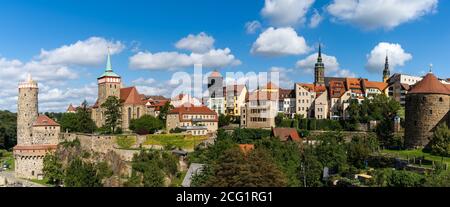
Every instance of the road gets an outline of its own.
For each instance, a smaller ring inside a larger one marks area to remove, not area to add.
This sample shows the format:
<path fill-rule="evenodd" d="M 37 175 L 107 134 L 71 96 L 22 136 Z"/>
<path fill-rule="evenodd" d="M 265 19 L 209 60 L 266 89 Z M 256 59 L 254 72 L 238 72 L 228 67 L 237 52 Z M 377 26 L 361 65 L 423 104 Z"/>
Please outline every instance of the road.
<path fill-rule="evenodd" d="M 3 180 L 6 178 L 6 186 L 0 186 L 1 187 L 47 187 L 47 186 L 35 183 L 32 182 L 24 179 L 16 178 L 13 171 L 1 171 L 0 174 L 0 179 Z"/>

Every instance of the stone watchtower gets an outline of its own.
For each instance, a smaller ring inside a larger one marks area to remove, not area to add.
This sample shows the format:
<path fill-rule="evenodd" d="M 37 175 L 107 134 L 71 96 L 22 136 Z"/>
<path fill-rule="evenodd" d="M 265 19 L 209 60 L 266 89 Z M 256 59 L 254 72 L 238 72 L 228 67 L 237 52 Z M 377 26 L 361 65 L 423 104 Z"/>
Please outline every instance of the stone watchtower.
<path fill-rule="evenodd" d="M 223 96 L 223 78 L 221 74 L 216 70 L 214 70 L 208 78 L 208 89 L 210 98 L 222 98 Z"/>
<path fill-rule="evenodd" d="M 32 130 L 34 121 L 38 118 L 38 85 L 36 81 L 32 80 L 31 75 L 29 74 L 26 81 L 19 84 L 18 89 L 19 89 L 18 100 L 17 123 L 17 145 L 31 145 L 33 138 Z"/>
<path fill-rule="evenodd" d="M 450 89 L 440 82 L 437 77 L 430 72 L 407 93 L 406 100 L 406 113 L 405 144 L 407 148 L 425 147 L 429 142 L 435 129 L 438 125 L 447 121 L 450 105 Z"/>
<path fill-rule="evenodd" d="M 317 85 L 325 85 L 325 79 L 324 81 L 325 73 L 325 67 L 322 59 L 321 50 L 321 46 L 319 43 L 319 50 L 318 55 L 317 62 L 315 65 L 314 71 L 315 75 L 315 79 L 314 84 Z"/>

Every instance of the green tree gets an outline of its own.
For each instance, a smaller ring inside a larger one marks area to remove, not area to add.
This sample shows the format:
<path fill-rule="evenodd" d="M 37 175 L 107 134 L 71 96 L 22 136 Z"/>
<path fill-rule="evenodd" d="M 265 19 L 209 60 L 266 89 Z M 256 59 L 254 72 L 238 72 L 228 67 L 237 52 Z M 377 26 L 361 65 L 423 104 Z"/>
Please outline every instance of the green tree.
<path fill-rule="evenodd" d="M 60 185 L 62 182 L 64 178 L 64 172 L 62 164 L 58 158 L 53 154 L 47 154 L 44 158 L 43 165 L 43 169 L 44 177 L 47 178 L 49 184 L 56 185 Z"/>
<path fill-rule="evenodd" d="M 390 187 L 421 187 L 424 182 L 425 181 L 423 176 L 417 173 L 412 172 L 403 170 L 394 170 L 390 175 L 387 180 L 387 186 Z"/>
<path fill-rule="evenodd" d="M 347 155 L 349 164 L 350 164 L 357 168 L 362 169 L 366 167 L 366 163 L 369 157 L 372 152 L 372 150 L 370 147 L 369 142 L 362 137 L 353 137 L 351 142 L 347 144 Z"/>
<path fill-rule="evenodd" d="M 66 170 L 64 178 L 64 186 L 67 187 L 100 187 L 102 186 L 101 182 L 101 178 L 98 176 L 95 168 L 93 164 L 89 163 L 85 163 L 79 158 L 75 158 L 74 160 L 70 161 L 69 165 Z"/>
<path fill-rule="evenodd" d="M 282 123 L 285 118 L 285 114 L 283 113 L 278 113 L 276 117 L 275 118 L 275 123 L 277 127 L 281 127 Z"/>
<path fill-rule="evenodd" d="M 231 122 L 232 117 L 229 115 L 220 114 L 219 117 L 218 125 L 220 128 L 226 126 L 228 126 Z"/>
<path fill-rule="evenodd" d="M 105 127 L 110 130 L 110 132 L 114 134 L 117 133 L 116 130 L 121 123 L 121 119 L 122 115 L 121 108 L 123 104 L 118 98 L 114 96 L 111 96 L 107 98 L 107 100 L 100 106 L 105 109 L 104 113 L 106 118 L 105 123 Z"/>
<path fill-rule="evenodd" d="M 435 131 L 432 138 L 426 148 L 425 151 L 427 151 L 434 155 L 443 156 L 450 156 L 450 131 L 445 123 L 443 123 L 438 126 Z"/>
<path fill-rule="evenodd" d="M 321 181 L 323 169 L 323 167 L 321 163 L 315 153 L 314 149 L 311 147 L 307 146 L 303 151 L 301 158 L 301 164 L 299 172 L 299 176 L 301 184 L 301 186 L 306 187 L 319 187 L 323 185 Z"/>
<path fill-rule="evenodd" d="M 59 123 L 63 132 L 79 132 L 79 126 L 78 117 L 76 113 L 65 113 L 62 117 L 60 123 Z"/>
<path fill-rule="evenodd" d="M 80 107 L 77 110 L 77 114 L 76 112 L 78 122 L 77 127 L 78 125 L 78 132 L 89 133 L 91 133 L 95 131 L 96 129 L 96 125 L 94 121 L 93 121 L 91 117 L 91 113 L 87 102 L 88 101 L 84 100 Z"/>
<path fill-rule="evenodd" d="M 131 120 L 130 125 L 130 129 L 134 131 L 136 133 L 142 135 L 155 133 L 156 131 L 163 128 L 163 124 L 161 120 L 149 115 L 145 115 L 140 118 Z"/>
<path fill-rule="evenodd" d="M 164 104 L 165 105 L 161 107 L 159 116 L 157 117 L 165 123 L 167 115 L 174 107 L 169 103 L 171 102 L 167 102 Z"/>
<path fill-rule="evenodd" d="M 353 131 L 357 130 L 361 118 L 360 115 L 360 107 L 358 102 L 356 99 L 352 99 L 347 109 L 347 112 L 349 117 L 347 121 L 345 122 L 346 124 L 345 128 L 347 129 L 345 130 Z"/>
<path fill-rule="evenodd" d="M 213 175 L 201 186 L 220 187 L 281 187 L 286 186 L 286 179 L 284 175 L 272 161 L 265 150 L 256 149 L 246 155 L 241 152 L 238 147 L 234 147 L 225 151 L 224 153 L 213 166 Z"/>
<path fill-rule="evenodd" d="M 327 167 L 332 170 L 338 173 L 345 172 L 347 168 L 347 159 L 346 150 L 343 138 L 340 133 L 327 133 L 319 136 L 320 144 L 315 148 L 316 155 L 321 163 L 323 167 Z"/>
<path fill-rule="evenodd" d="M 4 147 L 6 149 L 10 149 L 16 145 L 17 143 L 17 137 L 16 139 L 17 133 L 16 131 L 17 127 L 17 114 L 7 111 L 1 111 L 0 109 L 0 148 Z"/>

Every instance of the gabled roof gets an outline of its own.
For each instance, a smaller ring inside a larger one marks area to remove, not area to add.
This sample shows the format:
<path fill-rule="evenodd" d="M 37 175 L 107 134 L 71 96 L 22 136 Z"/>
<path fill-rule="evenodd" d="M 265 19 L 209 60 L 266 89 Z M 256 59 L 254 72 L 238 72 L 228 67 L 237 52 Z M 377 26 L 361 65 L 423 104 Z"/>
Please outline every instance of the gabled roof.
<path fill-rule="evenodd" d="M 137 87 L 129 87 L 127 88 L 122 88 L 120 91 L 120 101 L 121 99 L 124 103 L 125 104 L 137 104 L 139 105 L 144 104 L 141 98 L 141 96 L 138 92 L 136 88 Z"/>
<path fill-rule="evenodd" d="M 416 83 L 408 93 L 409 94 L 445 94 L 450 95 L 450 90 L 444 84 L 440 82 L 436 76 L 431 73 L 428 73 L 420 82 Z"/>
<path fill-rule="evenodd" d="M 272 133 L 274 137 L 278 137 L 281 141 L 289 141 L 291 140 L 296 142 L 300 142 L 301 140 L 301 139 L 296 129 L 292 128 L 274 128 L 272 131 Z"/>
<path fill-rule="evenodd" d="M 326 86 L 322 85 L 309 84 L 303 83 L 298 83 L 296 84 L 302 87 L 310 92 L 322 93 L 326 91 Z"/>
<path fill-rule="evenodd" d="M 70 104 L 67 110 L 67 112 L 76 112 L 76 109 L 72 106 L 74 105 Z"/>
<path fill-rule="evenodd" d="M 381 91 L 385 90 L 388 86 L 388 84 L 384 82 L 377 82 L 365 80 L 363 80 L 364 86 L 367 88 L 375 88 Z"/>
<path fill-rule="evenodd" d="M 330 98 L 338 98 L 342 97 L 343 93 L 344 95 L 346 91 L 346 87 L 344 81 L 338 80 L 333 80 L 329 81 L 329 92 Z"/>
<path fill-rule="evenodd" d="M 33 126 L 60 126 L 60 125 L 50 118 L 48 116 L 44 115 L 39 115 L 38 117 L 33 124 Z"/>
<path fill-rule="evenodd" d="M 291 89 L 279 89 L 279 97 L 280 99 L 289 98 L 295 98 L 295 90 Z"/>
<path fill-rule="evenodd" d="M 186 114 L 195 114 L 212 115 L 216 115 L 218 114 L 214 111 L 205 106 L 195 106 L 191 104 L 188 106 L 181 106 L 173 109 L 168 113 L 171 114 L 181 114 L 179 115 Z"/>

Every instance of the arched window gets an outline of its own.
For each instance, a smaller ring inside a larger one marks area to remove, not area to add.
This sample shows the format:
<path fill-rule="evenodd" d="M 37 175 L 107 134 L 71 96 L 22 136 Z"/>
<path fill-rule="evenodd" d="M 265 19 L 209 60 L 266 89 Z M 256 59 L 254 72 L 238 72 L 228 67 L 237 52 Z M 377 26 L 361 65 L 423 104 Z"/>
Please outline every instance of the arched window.
<path fill-rule="evenodd" d="M 441 96 L 439 99 L 440 102 L 443 102 L 443 98 Z"/>

